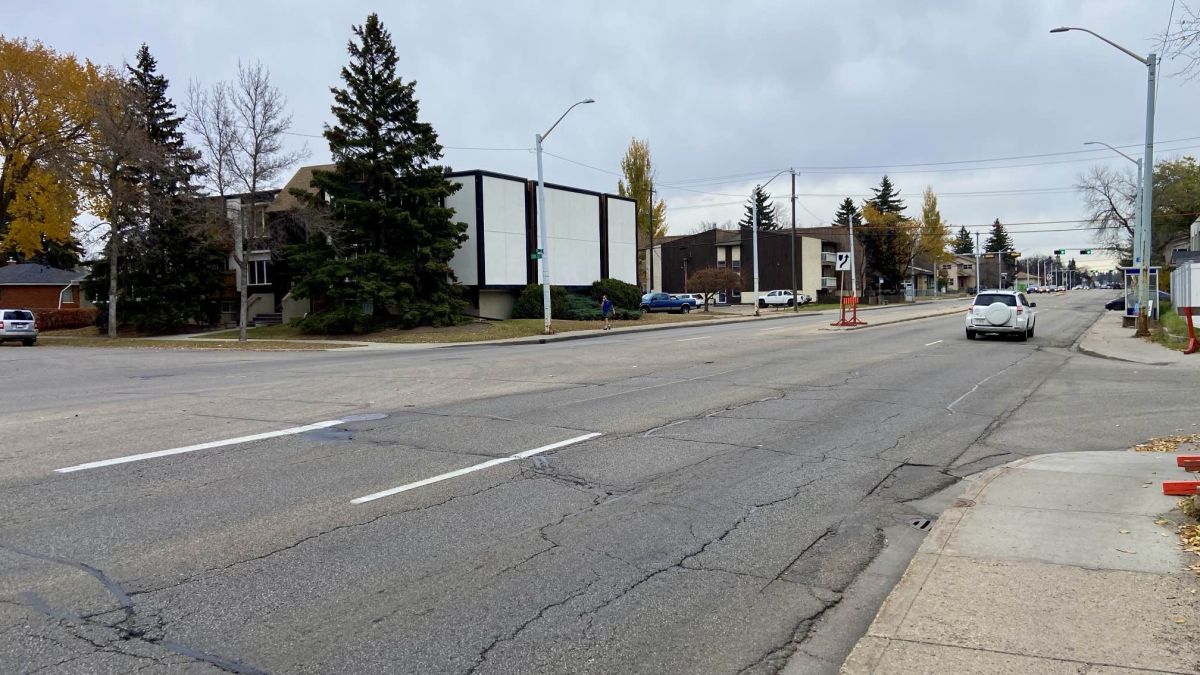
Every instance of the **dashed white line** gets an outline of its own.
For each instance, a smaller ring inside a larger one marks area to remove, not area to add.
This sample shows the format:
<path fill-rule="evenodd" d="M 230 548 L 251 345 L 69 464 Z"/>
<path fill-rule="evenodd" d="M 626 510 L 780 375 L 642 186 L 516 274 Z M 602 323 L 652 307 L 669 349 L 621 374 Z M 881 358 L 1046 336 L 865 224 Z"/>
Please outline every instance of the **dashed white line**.
<path fill-rule="evenodd" d="M 55 473 L 69 473 L 84 470 L 103 467 L 192 452 L 202 450 L 250 442 L 322 429 L 345 423 L 345 420 L 328 420 L 307 425 L 205 443 L 102 460 L 56 469 Z"/>
<path fill-rule="evenodd" d="M 350 500 L 352 504 L 361 504 L 421 487 L 446 480 L 505 463 L 529 457 L 591 439 L 603 434 L 594 432 L 512 455 L 491 460 L 465 468 L 441 474 L 418 481 Z"/>
<path fill-rule="evenodd" d="M 686 341 L 699 340 L 711 338 L 711 335 L 706 335 L 708 336 L 704 336 L 689 338 L 675 340 L 678 341 Z"/>
<path fill-rule="evenodd" d="M 927 343 L 923 346 L 930 346 L 938 344 L 944 342 L 944 340 L 939 340 L 929 343 Z"/>

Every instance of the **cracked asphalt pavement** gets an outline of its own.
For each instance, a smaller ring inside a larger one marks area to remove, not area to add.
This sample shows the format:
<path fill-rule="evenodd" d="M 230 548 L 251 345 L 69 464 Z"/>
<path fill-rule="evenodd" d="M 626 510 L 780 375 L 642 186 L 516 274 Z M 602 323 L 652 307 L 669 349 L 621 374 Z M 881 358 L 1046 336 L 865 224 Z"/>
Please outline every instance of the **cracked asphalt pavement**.
<path fill-rule="evenodd" d="M 1192 423 L 1184 374 L 1092 357 L 1070 350 L 1108 298 L 1096 291 L 1039 299 L 1038 337 L 1026 343 L 1004 340 L 965 341 L 959 315 L 844 332 L 823 331 L 828 316 L 688 328 L 540 345 L 313 353 L 218 353 L 0 347 L 5 374 L 0 423 L 0 672 L 467 673 L 728 673 L 835 672 L 923 535 L 905 522 L 936 515 L 926 499 L 971 473 L 1029 454 L 1075 450 L 1116 450 Z M 385 418 L 64 474 L 56 468 L 343 418 L 356 413 L 385 413 Z M 600 436 L 358 505 L 351 499 L 596 432 Z M 872 593 L 856 594 L 869 564 L 889 552 L 894 559 Z"/>

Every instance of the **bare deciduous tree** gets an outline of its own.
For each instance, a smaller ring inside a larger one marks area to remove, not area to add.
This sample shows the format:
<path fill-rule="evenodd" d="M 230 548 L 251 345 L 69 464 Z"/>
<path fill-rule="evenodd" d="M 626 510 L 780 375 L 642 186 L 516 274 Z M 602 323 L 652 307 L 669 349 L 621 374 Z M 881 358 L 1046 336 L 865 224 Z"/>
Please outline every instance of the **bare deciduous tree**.
<path fill-rule="evenodd" d="M 268 238 L 261 225 L 265 224 L 265 215 L 258 205 L 259 193 L 279 177 L 281 173 L 309 156 L 306 148 L 296 151 L 286 151 L 283 137 L 291 127 L 292 119 L 286 110 L 287 100 L 277 87 L 271 84 L 269 71 L 258 61 L 246 65 L 239 63 L 238 78 L 232 83 L 219 82 L 206 91 L 193 83 L 189 93 L 189 124 L 206 156 L 204 166 L 209 187 L 222 199 L 221 216 L 229 233 L 239 298 L 238 324 L 240 341 L 246 341 L 249 263 L 246 254 L 246 243 L 251 238 L 262 240 Z M 239 208 L 235 214 L 225 211 L 228 192 L 236 188 L 248 193 L 249 208 Z M 258 222 L 260 227 L 247 227 Z"/>
<path fill-rule="evenodd" d="M 143 123 L 133 111 L 139 109 L 138 93 L 114 72 L 109 72 L 89 93 L 89 102 L 93 110 L 92 126 L 88 141 L 82 152 L 81 163 L 84 168 L 81 176 L 82 190 L 94 214 L 102 214 L 108 225 L 107 241 L 105 247 L 108 266 L 108 338 L 117 337 L 119 288 L 118 273 L 123 241 L 146 208 L 145 197 L 136 172 L 154 161 L 155 146 L 148 138 Z"/>
<path fill-rule="evenodd" d="M 1134 232 L 1136 191 L 1135 177 L 1131 171 L 1117 171 L 1105 166 L 1094 166 L 1079 178 L 1076 187 L 1079 192 L 1087 214 L 1086 227 L 1095 228 L 1095 239 L 1098 244 L 1115 253 L 1125 255 L 1129 253 Z"/>
<path fill-rule="evenodd" d="M 1184 63 L 1180 73 L 1189 79 L 1195 78 L 1200 72 L 1200 15 L 1186 3 L 1180 2 L 1180 14 L 1160 37 L 1162 41 L 1162 56 L 1173 60 L 1178 59 Z"/>

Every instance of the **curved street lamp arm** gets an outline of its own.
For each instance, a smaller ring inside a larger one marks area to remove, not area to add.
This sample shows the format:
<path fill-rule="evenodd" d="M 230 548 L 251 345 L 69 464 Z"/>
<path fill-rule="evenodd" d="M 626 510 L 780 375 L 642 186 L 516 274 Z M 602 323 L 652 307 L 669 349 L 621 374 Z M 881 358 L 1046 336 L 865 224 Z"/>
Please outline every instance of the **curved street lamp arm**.
<path fill-rule="evenodd" d="M 584 104 L 595 103 L 594 99 L 588 98 L 577 102 L 570 106 L 554 123 L 545 133 L 539 137 L 544 141 L 558 124 L 562 121 L 569 112 L 579 105 Z"/>
<path fill-rule="evenodd" d="M 1086 145 L 1101 145 L 1124 157 L 1133 163 L 1137 164 L 1140 162 L 1107 143 L 1095 141 L 1088 141 L 1083 143 Z"/>
<path fill-rule="evenodd" d="M 1080 31 L 1088 33 L 1137 60 L 1144 65 L 1149 65 L 1148 58 L 1141 56 L 1130 50 L 1089 29 L 1078 27 L 1060 27 L 1051 29 L 1050 33 L 1057 33 L 1071 31 Z"/>

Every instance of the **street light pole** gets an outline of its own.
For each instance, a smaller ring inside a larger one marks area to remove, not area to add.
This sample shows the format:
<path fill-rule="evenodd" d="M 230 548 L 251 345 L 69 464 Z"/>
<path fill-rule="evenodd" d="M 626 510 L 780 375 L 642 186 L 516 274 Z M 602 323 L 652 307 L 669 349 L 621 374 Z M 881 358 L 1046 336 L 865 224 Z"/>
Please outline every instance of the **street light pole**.
<path fill-rule="evenodd" d="M 790 169 L 791 177 L 791 265 L 793 309 L 794 313 L 798 313 L 800 304 L 799 297 L 799 289 L 797 283 L 796 254 L 796 202 L 795 186 L 796 172 Z M 801 261 L 803 254 L 803 247 L 801 241 Z"/>
<path fill-rule="evenodd" d="M 753 206 L 752 229 L 753 273 L 753 287 L 755 307 L 754 315 L 759 317 L 759 273 L 758 240 L 758 196 L 761 190 L 771 183 L 773 180 L 791 169 L 783 169 L 777 173 L 770 179 L 764 183 L 755 187 L 752 197 Z M 795 295 L 793 295 L 793 303 L 795 300 Z"/>
<path fill-rule="evenodd" d="M 578 105 L 594 103 L 594 99 L 589 98 L 577 102 L 569 107 L 544 134 L 535 134 L 536 157 L 538 178 L 537 189 L 538 239 L 540 274 L 542 284 L 544 325 L 544 334 L 548 335 L 552 334 L 552 320 L 550 282 L 550 275 L 548 261 L 548 237 L 545 210 L 543 165 L 542 158 L 542 146 L 543 142 L 568 113 Z"/>
<path fill-rule="evenodd" d="M 1139 264 L 1135 263 L 1139 270 L 1139 314 L 1137 332 L 1139 336 L 1148 335 L 1147 310 L 1149 299 L 1149 268 L 1152 261 L 1152 244 L 1153 164 L 1153 151 L 1156 74 L 1158 59 L 1153 52 L 1144 57 L 1086 28 L 1072 27 L 1059 27 L 1051 29 L 1052 33 L 1079 31 L 1088 33 L 1133 58 L 1147 67 L 1147 95 L 1145 129 L 1145 140 L 1142 175 L 1141 232 L 1141 248 L 1134 252 L 1135 261 L 1140 255 L 1143 261 Z"/>

